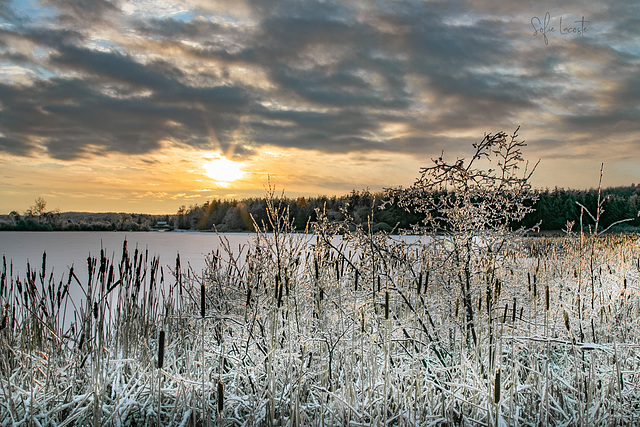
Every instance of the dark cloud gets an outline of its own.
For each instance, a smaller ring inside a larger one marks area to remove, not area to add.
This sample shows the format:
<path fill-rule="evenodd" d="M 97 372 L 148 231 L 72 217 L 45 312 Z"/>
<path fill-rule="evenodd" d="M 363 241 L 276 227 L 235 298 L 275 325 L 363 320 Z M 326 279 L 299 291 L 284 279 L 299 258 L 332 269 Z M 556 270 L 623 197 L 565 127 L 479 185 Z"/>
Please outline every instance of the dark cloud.
<path fill-rule="evenodd" d="M 51 61 L 53 65 L 62 66 L 71 70 L 84 71 L 88 76 L 105 78 L 113 81 L 117 81 L 138 89 L 171 90 L 178 84 L 178 79 L 183 76 L 179 70 L 163 62 L 157 62 L 145 65 L 137 62 L 128 56 L 110 52 L 103 52 L 66 45 L 59 47 L 59 54 L 53 56 Z"/>
<path fill-rule="evenodd" d="M 36 150 L 35 144 L 32 144 L 22 138 L 0 137 L 0 150 L 13 155 L 22 156 L 29 156 L 35 152 Z"/>
<path fill-rule="evenodd" d="M 158 1 L 144 13 L 128 14 L 124 3 L 104 0 L 47 0 L 51 22 L 25 17 L 0 2 L 0 19 L 15 24 L 0 26 L 0 59 L 33 72 L 29 85 L 17 71 L 0 81 L 0 151 L 26 156 L 43 149 L 52 157 L 67 159 L 110 152 L 149 153 L 166 142 L 210 149 L 216 140 L 224 147 L 235 144 L 239 132 L 245 141 L 235 153 L 247 153 L 263 144 L 325 151 L 330 153 L 383 151 L 419 154 L 451 144 L 468 144 L 464 138 L 442 137 L 448 133 L 510 129 L 519 124 L 565 132 L 592 132 L 595 139 L 600 135 L 638 131 L 640 84 L 637 71 L 639 30 L 631 1 L 617 0 L 602 6 L 576 2 L 567 14 L 590 14 L 590 34 L 576 38 L 554 34 L 548 46 L 532 34 L 530 16 L 542 14 L 551 3 L 526 2 L 505 6 L 493 0 L 474 2 L 452 1 L 337 2 L 325 1 L 249 1 L 242 11 L 226 14 L 223 7 L 212 13 L 201 3 L 188 10 L 184 7 L 170 16 L 160 12 L 172 4 Z M 385 129 L 388 123 L 404 129 L 396 135 Z M 546 117 L 547 123 L 536 123 L 538 115 Z"/>
<path fill-rule="evenodd" d="M 148 98 L 144 97 L 119 98 L 103 94 L 91 85 L 78 80 L 56 79 L 27 87 L 15 88 L 0 86 L 4 107 L 0 113 L 0 127 L 16 137 L 21 135 L 26 139 L 41 139 L 49 154 L 54 158 L 69 159 L 112 151 L 134 154 L 148 153 L 158 148 L 162 140 L 174 140 L 211 149 L 210 129 L 214 129 L 218 140 L 224 144 L 229 144 L 239 119 L 237 111 L 240 96 L 235 96 L 233 88 L 210 88 L 200 91 L 174 84 L 167 91 Z M 2 145 L 3 149 L 16 153 L 25 153 L 15 147 Z M 209 114 L 215 108 L 219 114 Z"/>

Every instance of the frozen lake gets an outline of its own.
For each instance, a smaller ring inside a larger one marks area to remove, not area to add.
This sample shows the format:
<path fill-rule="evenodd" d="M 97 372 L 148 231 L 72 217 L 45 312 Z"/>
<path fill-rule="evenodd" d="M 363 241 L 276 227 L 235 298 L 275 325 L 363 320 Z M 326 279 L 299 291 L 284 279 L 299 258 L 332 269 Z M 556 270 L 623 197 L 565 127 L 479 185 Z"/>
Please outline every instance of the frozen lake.
<path fill-rule="evenodd" d="M 116 263 L 121 259 L 123 243 L 126 239 L 129 252 L 133 254 L 136 247 L 143 252 L 148 250 L 150 259 L 155 255 L 159 256 L 160 265 L 175 268 L 177 254 L 180 255 L 183 271 L 189 264 L 195 273 L 200 274 L 205 266 L 205 254 L 215 252 L 220 246 L 220 237 L 214 233 L 188 232 L 0 232 L 0 255 L 6 256 L 7 268 L 12 261 L 14 277 L 25 276 L 28 261 L 33 269 L 40 270 L 42 259 L 42 253 L 46 252 L 46 270 L 48 276 L 53 270 L 54 276 L 58 281 L 64 274 L 65 278 L 69 269 L 73 265 L 77 276 L 81 281 L 87 277 L 87 256 L 99 258 L 101 247 L 109 259 L 113 258 Z M 223 235 L 229 240 L 231 247 L 237 250 L 238 246 L 248 243 L 252 237 L 250 233 L 227 233 Z"/>

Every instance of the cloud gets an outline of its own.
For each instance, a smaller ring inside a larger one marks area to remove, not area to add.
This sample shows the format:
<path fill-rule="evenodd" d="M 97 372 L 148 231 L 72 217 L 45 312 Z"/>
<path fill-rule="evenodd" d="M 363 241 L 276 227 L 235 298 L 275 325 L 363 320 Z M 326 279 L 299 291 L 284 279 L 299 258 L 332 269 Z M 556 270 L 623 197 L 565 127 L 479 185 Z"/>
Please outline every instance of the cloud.
<path fill-rule="evenodd" d="M 72 24 L 90 25 L 102 21 L 104 16 L 110 13 L 120 13 L 119 2 L 105 0 L 43 0 L 43 4 L 52 6 L 59 11 L 58 19 L 61 23 Z"/>
<path fill-rule="evenodd" d="M 541 140 L 540 148 L 557 144 L 570 148 L 588 132 L 591 140 L 600 140 L 616 135 L 623 141 L 640 132 L 640 83 L 637 72 L 640 36 L 633 2 L 622 0 L 606 3 L 578 2 L 556 5 L 551 1 L 511 3 L 492 1 L 401 1 L 372 3 L 363 1 L 259 1 L 222 4 L 191 0 L 178 3 L 124 2 L 101 0 L 46 0 L 32 17 L 4 2 L 0 7 L 0 61 L 29 71 L 16 80 L 15 74 L 0 73 L 0 151 L 22 156 L 43 153 L 57 159 L 74 160 L 113 152 L 129 154 L 152 153 L 167 145 L 233 152 L 238 156 L 249 157 L 265 146 L 321 151 L 327 153 L 405 153 L 417 156 L 467 144 L 486 132 L 509 131 L 521 124 L 530 141 Z M 590 32 L 580 36 L 549 33 L 549 45 L 532 33 L 531 16 L 543 16 L 547 9 L 556 28 L 561 15 L 567 23 L 586 15 Z"/>

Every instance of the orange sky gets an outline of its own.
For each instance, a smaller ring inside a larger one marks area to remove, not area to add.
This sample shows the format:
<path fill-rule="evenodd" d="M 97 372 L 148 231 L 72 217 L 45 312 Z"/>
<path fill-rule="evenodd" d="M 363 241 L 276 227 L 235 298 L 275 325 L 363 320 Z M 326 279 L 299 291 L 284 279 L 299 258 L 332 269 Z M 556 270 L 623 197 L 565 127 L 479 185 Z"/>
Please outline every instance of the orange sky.
<path fill-rule="evenodd" d="M 342 195 L 351 191 L 410 185 L 430 159 L 445 151 L 450 158 L 470 156 L 472 143 L 480 141 L 485 133 L 510 132 L 521 125 L 520 135 L 529 145 L 523 152 L 532 163 L 542 160 L 532 181 L 535 187 L 589 188 L 597 186 L 601 161 L 605 163 L 604 186 L 627 185 L 640 182 L 640 25 L 640 3 L 630 0 L 607 2 L 589 0 L 506 2 L 500 0 L 321 1 L 314 0 L 273 2 L 180 0 L 143 0 L 121 2 L 110 0 L 13 0 L 0 2 L 0 213 L 25 212 L 38 196 L 48 201 L 48 208 L 64 211 L 110 211 L 175 213 L 181 205 L 201 204 L 210 199 L 264 196 L 268 180 L 288 196 Z M 219 174 L 210 162 L 223 157 L 237 164 L 237 171 Z"/>

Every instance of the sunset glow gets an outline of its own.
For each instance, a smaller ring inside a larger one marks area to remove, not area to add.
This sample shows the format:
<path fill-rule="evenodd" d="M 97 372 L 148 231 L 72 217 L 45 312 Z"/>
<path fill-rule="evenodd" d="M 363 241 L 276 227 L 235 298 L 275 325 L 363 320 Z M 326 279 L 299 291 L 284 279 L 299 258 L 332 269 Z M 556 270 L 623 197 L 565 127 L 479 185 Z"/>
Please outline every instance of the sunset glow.
<path fill-rule="evenodd" d="M 276 2 L 267 7 L 255 2 L 227 2 L 148 0 L 121 2 L 109 0 L 13 0 L 0 3 L 0 214 L 26 210 L 38 196 L 62 211 L 124 211 L 173 213 L 182 205 L 202 204 L 208 200 L 264 196 L 268 180 L 289 196 L 343 195 L 351 191 L 410 185 L 423 167 L 444 151 L 448 157 L 469 158 L 471 146 L 487 133 L 512 132 L 520 125 L 519 137 L 529 145 L 522 152 L 533 163 L 541 161 L 531 181 L 534 187 L 587 189 L 598 185 L 600 163 L 605 163 L 603 186 L 623 186 L 640 181 L 640 80 L 636 69 L 640 59 L 640 30 L 631 17 L 640 16 L 640 3 L 627 0 L 604 2 L 571 0 L 526 2 L 439 0 L 398 2 L 326 2 L 313 0 Z"/>
<path fill-rule="evenodd" d="M 203 167 L 207 176 L 212 179 L 218 182 L 233 182 L 243 177 L 244 173 L 242 169 L 242 165 L 236 162 L 230 160 L 224 157 L 222 157 L 206 162 Z"/>

